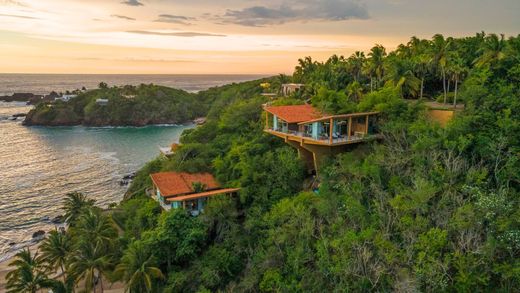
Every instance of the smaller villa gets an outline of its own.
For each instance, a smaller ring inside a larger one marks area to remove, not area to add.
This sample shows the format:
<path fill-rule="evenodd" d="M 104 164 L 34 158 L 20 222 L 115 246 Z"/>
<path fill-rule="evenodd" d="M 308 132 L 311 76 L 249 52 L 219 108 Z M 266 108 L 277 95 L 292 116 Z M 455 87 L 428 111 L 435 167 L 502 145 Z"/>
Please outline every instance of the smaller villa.
<path fill-rule="evenodd" d="M 284 96 L 288 96 L 294 93 L 298 92 L 304 88 L 306 86 L 303 84 L 289 83 L 287 84 L 282 84 L 281 87 L 281 94 Z"/>
<path fill-rule="evenodd" d="M 187 210 L 194 216 L 200 214 L 211 197 L 224 194 L 229 195 L 236 194 L 240 188 L 221 188 L 212 175 L 208 173 L 199 173 L 193 174 L 182 172 L 162 172 L 156 173 L 150 175 L 153 185 L 151 189 L 147 190 L 148 195 L 158 201 L 164 210 L 182 208 Z"/>
<path fill-rule="evenodd" d="M 98 98 L 97 100 L 96 98 L 96 104 L 101 106 L 105 106 L 108 105 L 109 100 L 107 99 Z"/>

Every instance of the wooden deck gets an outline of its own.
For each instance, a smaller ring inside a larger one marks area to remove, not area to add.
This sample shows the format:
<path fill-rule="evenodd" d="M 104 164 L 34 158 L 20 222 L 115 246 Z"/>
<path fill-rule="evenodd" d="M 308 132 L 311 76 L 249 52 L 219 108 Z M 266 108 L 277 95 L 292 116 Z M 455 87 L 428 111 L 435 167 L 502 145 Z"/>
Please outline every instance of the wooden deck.
<path fill-rule="evenodd" d="M 265 129 L 264 131 L 271 134 L 286 140 L 295 141 L 304 144 L 326 146 L 339 146 L 364 142 L 371 140 L 377 139 L 379 137 L 376 135 L 354 135 L 335 138 L 329 139 L 331 138 L 316 139 L 306 136 L 300 132 L 296 132 L 292 131 L 287 133 L 278 131 L 271 129 Z"/>

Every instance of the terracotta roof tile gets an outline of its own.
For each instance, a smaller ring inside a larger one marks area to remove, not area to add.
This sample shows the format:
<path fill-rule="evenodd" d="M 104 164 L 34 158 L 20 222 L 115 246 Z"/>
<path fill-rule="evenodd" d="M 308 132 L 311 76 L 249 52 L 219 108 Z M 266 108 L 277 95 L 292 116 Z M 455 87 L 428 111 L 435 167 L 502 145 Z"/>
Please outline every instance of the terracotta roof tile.
<path fill-rule="evenodd" d="M 277 106 L 271 106 L 265 107 L 265 110 L 277 116 L 288 123 L 297 123 L 315 119 L 325 116 L 321 112 L 312 106 L 307 104 L 304 105 L 299 105 Z"/>
<path fill-rule="evenodd" d="M 211 190 L 219 188 L 219 185 L 211 174 L 207 173 L 201 173 L 193 174 L 181 172 L 162 172 L 160 173 L 150 174 L 152 180 L 154 184 L 160 191 L 163 197 L 189 194 L 194 192 L 193 187 L 193 183 L 198 182 L 204 184 L 207 190 Z"/>

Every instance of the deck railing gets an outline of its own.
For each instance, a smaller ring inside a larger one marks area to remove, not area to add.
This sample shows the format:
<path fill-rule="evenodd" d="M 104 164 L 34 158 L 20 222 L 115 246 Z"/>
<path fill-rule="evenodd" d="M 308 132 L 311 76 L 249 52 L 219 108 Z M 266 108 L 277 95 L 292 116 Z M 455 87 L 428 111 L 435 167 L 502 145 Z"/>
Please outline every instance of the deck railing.
<path fill-rule="evenodd" d="M 335 144 L 340 143 L 355 142 L 364 140 L 373 136 L 371 135 L 359 132 L 349 136 L 345 134 L 339 134 L 337 133 L 333 134 L 332 141 L 329 136 L 325 133 L 323 133 L 316 138 L 305 132 L 302 132 L 290 130 L 284 131 L 280 128 L 268 128 L 267 130 L 272 132 L 276 132 L 285 135 L 289 135 L 303 138 L 306 140 L 310 140 L 319 142 L 327 144 Z"/>

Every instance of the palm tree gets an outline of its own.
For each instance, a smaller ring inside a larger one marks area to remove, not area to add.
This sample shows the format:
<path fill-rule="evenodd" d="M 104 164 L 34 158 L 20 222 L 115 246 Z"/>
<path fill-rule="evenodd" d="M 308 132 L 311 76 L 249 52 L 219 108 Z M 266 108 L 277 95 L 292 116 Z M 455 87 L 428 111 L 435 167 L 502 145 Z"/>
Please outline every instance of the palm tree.
<path fill-rule="evenodd" d="M 71 276 L 67 276 L 67 278 L 63 281 L 56 280 L 52 279 L 47 279 L 47 280 L 43 282 L 42 287 L 43 288 L 51 289 L 53 293 L 73 293 L 76 284 L 74 278 Z"/>
<path fill-rule="evenodd" d="M 160 269 L 155 266 L 155 260 L 153 256 L 145 247 L 141 242 L 134 242 L 125 252 L 121 260 L 121 262 L 116 269 L 116 274 L 121 274 L 122 279 L 126 282 L 126 292 L 152 292 L 152 279 L 163 279 L 164 277 Z"/>
<path fill-rule="evenodd" d="M 346 91 L 347 91 L 347 95 L 352 101 L 356 101 L 356 102 L 360 101 L 363 95 L 363 89 L 360 83 L 356 81 L 354 81 L 348 85 Z"/>
<path fill-rule="evenodd" d="M 86 240 L 82 240 L 78 244 L 74 252 L 70 258 L 70 272 L 76 281 L 84 280 L 85 284 L 85 289 L 88 293 L 91 289 L 95 293 L 97 286 L 97 281 L 100 281 L 101 292 L 103 292 L 103 284 L 102 279 L 112 265 L 105 249 L 102 244 Z"/>
<path fill-rule="evenodd" d="M 117 229 L 113 220 L 109 217 L 103 214 L 101 210 L 96 208 L 88 209 L 79 217 L 75 228 L 71 229 L 71 233 L 78 238 L 78 242 L 82 240 L 98 244 L 107 249 L 110 247 L 117 235 Z"/>
<path fill-rule="evenodd" d="M 476 66 L 480 67 L 487 66 L 485 65 L 491 66 L 501 60 L 505 57 L 505 50 L 507 43 L 505 40 L 504 34 L 500 34 L 500 38 L 495 34 L 491 34 L 486 37 L 484 42 L 482 46 L 478 51 L 481 55 L 474 62 Z"/>
<path fill-rule="evenodd" d="M 71 242 L 69 236 L 65 233 L 55 230 L 50 232 L 48 237 L 44 240 L 40 246 L 40 250 L 42 251 L 41 260 L 47 263 L 52 271 L 56 271 L 59 267 L 63 275 L 64 282 L 66 279 L 65 267 L 66 260 L 70 253 L 72 248 Z"/>
<path fill-rule="evenodd" d="M 63 208 L 65 212 L 64 216 L 65 220 L 70 226 L 74 226 L 78 218 L 85 209 L 89 208 L 94 206 L 96 200 L 89 199 L 82 193 L 75 192 L 67 194 L 63 204 Z"/>
<path fill-rule="evenodd" d="M 414 75 L 413 70 L 413 63 L 408 59 L 393 58 L 386 77 L 388 83 L 400 89 L 400 91 L 403 97 L 408 96 L 417 96 L 420 86 L 420 80 Z"/>
<path fill-rule="evenodd" d="M 381 45 L 375 45 L 370 51 L 368 55 L 370 60 L 368 60 L 369 64 L 371 80 L 371 85 L 373 76 L 377 77 L 376 78 L 376 88 L 378 88 L 380 83 L 383 78 L 385 72 L 384 63 L 384 59 L 386 55 L 386 48 Z"/>
<path fill-rule="evenodd" d="M 415 70 L 414 70 L 420 77 L 421 82 L 420 83 L 420 93 L 419 98 L 421 98 L 422 99 L 424 91 L 424 82 L 425 78 L 429 71 L 430 67 L 431 61 L 430 57 L 426 54 L 423 53 L 423 54 L 416 55 L 414 60 Z"/>
<path fill-rule="evenodd" d="M 355 53 L 350 56 L 347 60 L 347 67 L 350 73 L 354 78 L 355 82 L 359 81 L 360 75 L 362 71 L 366 58 L 363 52 L 357 51 Z"/>
<path fill-rule="evenodd" d="M 464 61 L 459 57 L 457 57 L 450 61 L 450 69 L 449 67 L 450 76 L 451 80 L 453 80 L 455 88 L 454 91 L 454 97 L 453 104 L 455 108 L 456 108 L 458 88 L 459 83 L 466 73 L 467 69 L 464 65 Z"/>
<path fill-rule="evenodd" d="M 6 285 L 7 292 L 35 292 L 41 288 L 47 278 L 45 276 L 42 264 L 38 261 L 38 253 L 32 254 L 28 248 L 15 255 L 15 260 L 9 264 L 9 267 L 14 267 L 15 269 L 6 275 L 7 284 Z"/>
<path fill-rule="evenodd" d="M 437 34 L 433 36 L 432 43 L 432 52 L 433 56 L 432 60 L 432 64 L 438 69 L 440 68 L 442 78 L 443 86 L 444 99 L 444 103 L 446 103 L 447 98 L 446 75 L 446 68 L 448 56 L 448 51 L 452 41 L 446 40 L 441 34 Z"/>

